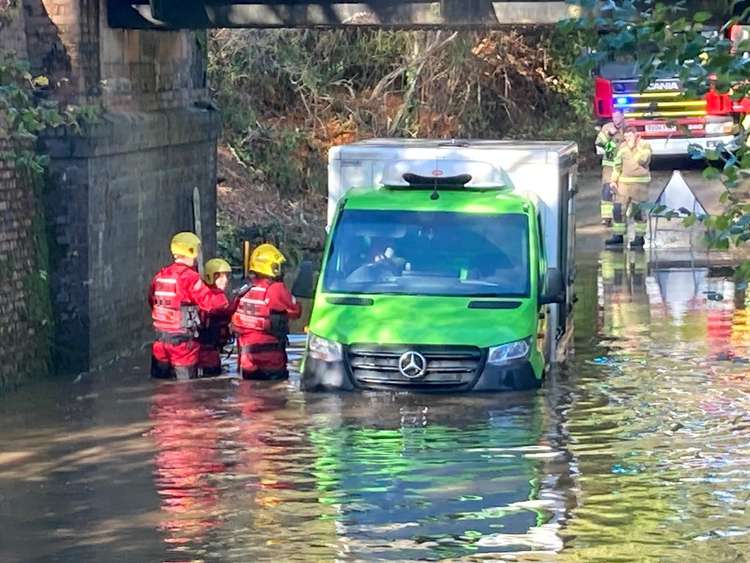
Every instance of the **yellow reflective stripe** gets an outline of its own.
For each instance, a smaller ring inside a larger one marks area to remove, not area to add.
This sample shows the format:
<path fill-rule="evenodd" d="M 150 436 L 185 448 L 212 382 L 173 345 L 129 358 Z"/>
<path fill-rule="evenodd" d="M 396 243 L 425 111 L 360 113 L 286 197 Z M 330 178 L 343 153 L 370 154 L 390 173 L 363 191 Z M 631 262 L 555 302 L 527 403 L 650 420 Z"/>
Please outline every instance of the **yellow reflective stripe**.
<path fill-rule="evenodd" d="M 603 201 L 601 202 L 600 211 L 601 217 L 604 219 L 613 219 L 614 204 L 611 202 Z"/>
<path fill-rule="evenodd" d="M 638 235 L 645 235 L 647 231 L 647 226 L 645 222 L 635 222 L 635 233 Z"/>
<path fill-rule="evenodd" d="M 647 176 L 619 176 L 618 181 L 625 183 L 647 183 L 651 181 L 651 175 Z"/>
<path fill-rule="evenodd" d="M 602 161 L 601 163 L 603 167 L 613 167 L 614 165 L 614 161 L 612 160 L 602 159 Z"/>
<path fill-rule="evenodd" d="M 645 92 L 641 93 L 636 93 L 622 94 L 627 97 L 646 98 L 669 97 L 677 97 L 682 95 L 682 92 Z"/>
<path fill-rule="evenodd" d="M 613 233 L 617 235 L 624 235 L 626 232 L 626 224 L 624 223 L 613 223 L 612 228 Z"/>
<path fill-rule="evenodd" d="M 622 104 L 616 104 L 616 107 L 621 108 L 635 108 L 652 107 L 656 106 L 656 108 L 667 107 L 700 107 L 698 106 L 706 107 L 706 101 L 695 100 L 697 101 L 662 102 L 638 102 Z"/>

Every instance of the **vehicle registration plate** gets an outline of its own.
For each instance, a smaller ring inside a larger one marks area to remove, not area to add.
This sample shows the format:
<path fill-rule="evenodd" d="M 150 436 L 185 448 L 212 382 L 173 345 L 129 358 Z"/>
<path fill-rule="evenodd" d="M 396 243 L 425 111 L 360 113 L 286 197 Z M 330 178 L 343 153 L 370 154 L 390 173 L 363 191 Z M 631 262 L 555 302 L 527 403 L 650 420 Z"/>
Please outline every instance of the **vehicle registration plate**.
<path fill-rule="evenodd" d="M 675 126 L 659 123 L 655 124 L 646 124 L 643 129 L 647 132 L 676 132 L 677 128 Z"/>

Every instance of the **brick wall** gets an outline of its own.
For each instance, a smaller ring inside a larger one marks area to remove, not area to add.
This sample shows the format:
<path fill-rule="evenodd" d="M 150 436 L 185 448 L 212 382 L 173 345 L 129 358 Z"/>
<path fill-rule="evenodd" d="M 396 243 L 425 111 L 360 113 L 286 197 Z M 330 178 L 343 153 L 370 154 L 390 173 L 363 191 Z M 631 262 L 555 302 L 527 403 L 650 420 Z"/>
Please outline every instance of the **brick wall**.
<path fill-rule="evenodd" d="M 51 319 L 44 315 L 48 313 L 49 297 L 41 277 L 47 274 L 40 269 L 39 257 L 35 243 L 36 235 L 32 219 L 40 213 L 32 188 L 20 178 L 16 171 L 9 141 L 2 134 L 4 124 L 0 115 L 0 344 L 0 389 L 18 383 L 29 374 L 46 373 L 49 349 L 46 328 Z"/>
<path fill-rule="evenodd" d="M 50 157 L 50 179 L 44 202 L 50 224 L 50 283 L 56 323 L 56 371 L 83 371 L 112 359 L 117 353 L 140 343 L 151 333 L 145 296 L 151 276 L 169 260 L 168 242 L 176 231 L 192 229 L 191 191 L 198 185 L 202 194 L 204 243 L 208 255 L 215 249 L 216 140 L 220 127 L 218 115 L 207 107 L 205 34 L 192 32 L 157 32 L 112 30 L 107 27 L 106 0 L 23 0 L 24 20 L 16 24 L 15 41 L 22 47 L 24 34 L 33 73 L 49 76 L 57 99 L 95 105 L 104 110 L 100 121 L 78 134 L 60 131 L 47 134 L 43 140 Z M 32 208 L 20 212 L 23 217 L 33 216 Z"/>
<path fill-rule="evenodd" d="M 102 80 L 102 97 L 108 107 L 117 110 L 155 111 L 192 105 L 195 101 L 207 98 L 206 79 L 205 33 L 119 30 L 109 29 L 102 14 L 101 58 Z"/>
<path fill-rule="evenodd" d="M 106 362 L 114 353 L 142 343 L 151 333 L 145 294 L 152 276 L 170 261 L 169 242 L 174 232 L 193 229 L 192 194 L 195 185 L 201 189 L 202 221 L 207 254 L 215 249 L 215 192 L 216 174 L 215 147 L 219 116 L 215 111 L 182 108 L 167 111 L 139 113 L 108 113 L 81 137 L 52 137 L 47 139 L 47 149 L 52 158 L 54 189 L 49 195 L 48 209 L 55 210 L 55 252 L 53 296 L 58 320 L 58 341 L 62 368 L 75 371 Z"/>
<path fill-rule="evenodd" d="M 23 11 L 25 18 L 25 28 L 28 56 L 33 75 L 44 75 L 50 78 L 51 84 L 58 86 L 58 95 L 64 96 L 72 101 L 77 97 L 78 89 L 75 83 L 76 79 L 71 58 L 63 41 L 63 36 L 71 44 L 76 33 L 70 28 L 70 24 L 63 21 L 59 21 L 60 28 L 53 22 L 47 8 L 42 0 L 23 0 Z M 58 9 L 52 5 L 51 9 L 53 16 L 56 11 L 60 11 L 60 17 L 69 16 L 62 6 Z M 70 11 L 76 4 L 71 2 Z"/>
<path fill-rule="evenodd" d="M 49 296 L 42 288 L 42 268 L 36 248 L 32 218 L 41 215 L 41 204 L 35 199 L 32 187 L 23 181 L 17 173 L 9 141 L 5 135 L 5 123 L 0 113 L 0 344 L 0 390 L 7 385 L 12 386 L 31 373 L 42 373 L 46 372 L 49 350 L 43 315 L 48 314 Z M 20 8 L 14 12 L 14 19 L 0 24 L 0 48 L 15 53 L 21 60 L 27 57 L 24 11 Z"/>

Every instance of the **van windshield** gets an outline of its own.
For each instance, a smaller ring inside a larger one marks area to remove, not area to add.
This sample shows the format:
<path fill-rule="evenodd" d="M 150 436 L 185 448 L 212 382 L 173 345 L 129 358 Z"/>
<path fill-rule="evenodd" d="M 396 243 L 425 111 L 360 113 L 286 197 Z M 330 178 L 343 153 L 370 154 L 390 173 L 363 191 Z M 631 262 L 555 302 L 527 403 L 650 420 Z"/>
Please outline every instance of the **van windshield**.
<path fill-rule="evenodd" d="M 337 224 L 329 251 L 323 285 L 326 292 L 345 293 L 431 295 L 499 297 L 527 297 L 529 293 L 529 240 L 528 217 L 523 214 L 478 214 L 470 213 L 354 210 L 344 210 Z"/>

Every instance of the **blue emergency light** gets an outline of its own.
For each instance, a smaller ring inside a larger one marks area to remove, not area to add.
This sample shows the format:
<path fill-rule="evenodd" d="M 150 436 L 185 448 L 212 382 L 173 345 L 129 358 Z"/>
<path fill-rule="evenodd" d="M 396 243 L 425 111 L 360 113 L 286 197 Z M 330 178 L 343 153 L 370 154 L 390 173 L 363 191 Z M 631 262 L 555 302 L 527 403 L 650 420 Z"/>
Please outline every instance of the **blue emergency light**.
<path fill-rule="evenodd" d="M 620 106 L 624 106 L 628 104 L 630 102 L 629 98 L 625 97 L 619 97 L 617 98 L 616 99 L 616 105 Z"/>

